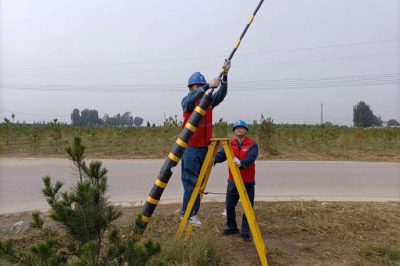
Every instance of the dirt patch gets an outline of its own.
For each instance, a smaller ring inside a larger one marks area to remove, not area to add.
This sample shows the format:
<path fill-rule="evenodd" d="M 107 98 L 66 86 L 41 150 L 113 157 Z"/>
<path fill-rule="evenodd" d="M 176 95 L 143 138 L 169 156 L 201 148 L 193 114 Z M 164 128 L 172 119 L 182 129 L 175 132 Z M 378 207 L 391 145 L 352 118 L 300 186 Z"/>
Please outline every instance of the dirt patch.
<path fill-rule="evenodd" d="M 268 261 L 270 265 L 400 265 L 400 203 L 396 202 L 377 203 L 329 202 L 295 202 L 256 202 L 255 209 L 258 223 L 268 251 Z M 224 203 L 203 203 L 200 215 L 203 225 L 192 232 L 192 237 L 201 234 L 215 240 L 224 265 L 258 265 L 259 261 L 254 245 L 243 241 L 239 234 L 227 237 L 220 234 L 225 227 L 225 219 L 221 214 L 224 208 Z M 22 248 L 27 247 L 33 243 L 38 235 L 36 231 L 28 228 L 32 217 L 29 212 L 0 215 L 0 239 L 14 239 L 17 246 Z M 158 205 L 152 221 L 145 233 L 144 237 L 163 241 L 173 239 L 179 225 L 178 214 L 179 204 Z M 140 212 L 141 208 L 137 207 L 124 207 L 122 216 L 116 222 L 117 226 L 128 232 L 133 217 Z M 240 225 L 241 208 L 238 207 L 237 220 Z M 46 226 L 58 226 L 47 218 Z"/>

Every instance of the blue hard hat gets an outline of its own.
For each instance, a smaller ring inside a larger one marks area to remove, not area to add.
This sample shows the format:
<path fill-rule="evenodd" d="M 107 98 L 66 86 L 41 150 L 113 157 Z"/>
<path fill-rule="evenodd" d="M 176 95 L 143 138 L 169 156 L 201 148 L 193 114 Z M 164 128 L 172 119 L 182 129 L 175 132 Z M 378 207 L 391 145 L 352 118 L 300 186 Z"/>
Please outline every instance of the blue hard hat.
<path fill-rule="evenodd" d="M 195 72 L 190 76 L 188 80 L 188 84 L 187 86 L 189 87 L 195 84 L 198 84 L 203 85 L 207 84 L 206 80 L 203 75 L 199 72 Z"/>
<path fill-rule="evenodd" d="M 249 130 L 248 125 L 245 121 L 241 120 L 237 120 L 234 124 L 233 128 L 233 132 L 237 127 L 244 127 L 247 131 Z"/>

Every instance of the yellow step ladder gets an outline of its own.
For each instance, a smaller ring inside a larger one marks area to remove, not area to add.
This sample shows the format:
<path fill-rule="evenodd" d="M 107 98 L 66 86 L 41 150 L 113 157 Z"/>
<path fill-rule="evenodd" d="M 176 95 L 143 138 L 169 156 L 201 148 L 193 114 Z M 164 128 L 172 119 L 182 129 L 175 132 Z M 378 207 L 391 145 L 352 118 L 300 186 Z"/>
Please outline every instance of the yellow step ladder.
<path fill-rule="evenodd" d="M 177 240 L 181 239 L 183 233 L 187 225 L 185 240 L 189 240 L 192 229 L 192 225 L 187 223 L 196 199 L 199 194 L 200 196 L 200 202 L 206 188 L 213 164 L 215 156 L 220 145 L 222 145 L 226 155 L 229 168 L 231 172 L 243 207 L 244 213 L 248 221 L 251 233 L 253 237 L 253 241 L 260 259 L 262 265 L 268 265 L 267 258 L 267 252 L 260 230 L 256 221 L 256 218 L 245 188 L 239 169 L 234 163 L 234 157 L 233 152 L 229 144 L 229 140 L 226 138 L 212 138 L 211 143 L 200 171 L 197 182 L 187 206 L 186 211 L 182 219 L 176 235 Z"/>

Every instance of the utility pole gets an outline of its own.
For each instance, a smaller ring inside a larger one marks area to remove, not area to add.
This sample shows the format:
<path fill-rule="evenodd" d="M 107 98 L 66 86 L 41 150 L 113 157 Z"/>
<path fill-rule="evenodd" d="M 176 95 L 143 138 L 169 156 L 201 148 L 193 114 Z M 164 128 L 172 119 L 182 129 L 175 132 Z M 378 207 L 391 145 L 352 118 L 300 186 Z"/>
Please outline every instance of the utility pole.
<path fill-rule="evenodd" d="M 320 121 L 320 125 L 323 125 L 323 103 L 321 103 L 321 108 Z"/>

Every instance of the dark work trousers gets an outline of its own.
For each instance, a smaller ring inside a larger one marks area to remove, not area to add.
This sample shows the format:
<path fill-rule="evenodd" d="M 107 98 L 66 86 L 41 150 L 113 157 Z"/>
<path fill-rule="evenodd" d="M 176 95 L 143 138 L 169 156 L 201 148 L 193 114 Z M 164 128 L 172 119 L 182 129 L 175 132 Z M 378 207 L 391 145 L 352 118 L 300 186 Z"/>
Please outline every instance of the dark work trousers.
<path fill-rule="evenodd" d="M 182 182 L 184 190 L 183 198 L 183 202 L 181 212 L 181 216 L 185 215 L 186 208 L 197 182 L 198 177 L 203 163 L 209 147 L 187 147 L 182 157 L 181 163 L 182 167 Z M 192 212 L 190 216 L 197 214 L 200 208 L 200 199 L 198 195 L 193 208 Z"/>
<path fill-rule="evenodd" d="M 240 198 L 236 187 L 233 181 L 228 181 L 226 197 L 227 222 L 227 227 L 233 230 L 237 229 L 236 216 L 235 208 Z M 244 183 L 248 196 L 252 206 L 254 205 L 255 183 Z M 250 234 L 248 222 L 243 212 L 242 223 L 242 234 L 246 235 Z"/>

